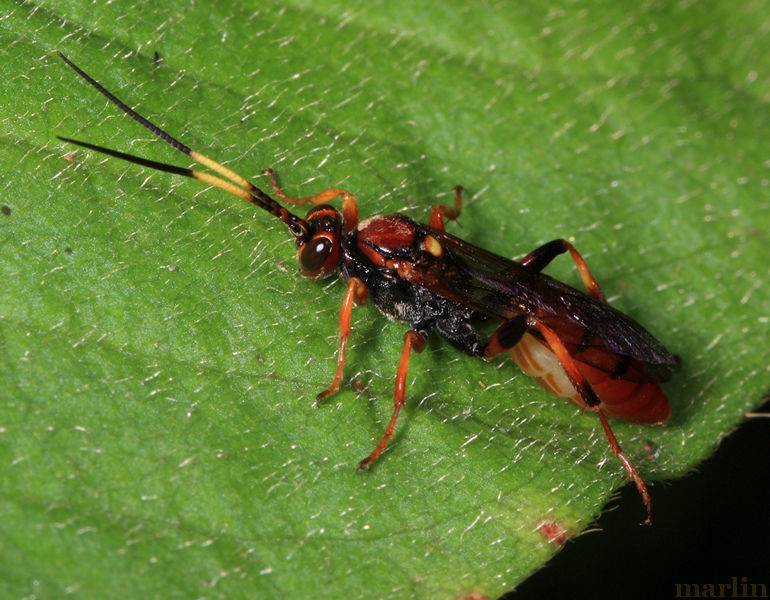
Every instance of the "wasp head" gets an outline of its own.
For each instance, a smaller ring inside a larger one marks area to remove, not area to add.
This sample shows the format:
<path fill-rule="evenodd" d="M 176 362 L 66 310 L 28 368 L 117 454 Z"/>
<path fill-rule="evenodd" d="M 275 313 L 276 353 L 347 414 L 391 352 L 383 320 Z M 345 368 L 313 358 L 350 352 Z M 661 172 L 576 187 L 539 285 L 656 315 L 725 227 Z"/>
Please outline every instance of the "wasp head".
<path fill-rule="evenodd" d="M 342 260 L 341 242 L 342 228 L 342 219 L 340 213 L 330 205 L 320 205 L 310 209 L 305 218 L 307 232 L 298 242 L 297 256 L 302 274 L 311 279 L 321 279 L 335 272 L 340 265 Z"/>

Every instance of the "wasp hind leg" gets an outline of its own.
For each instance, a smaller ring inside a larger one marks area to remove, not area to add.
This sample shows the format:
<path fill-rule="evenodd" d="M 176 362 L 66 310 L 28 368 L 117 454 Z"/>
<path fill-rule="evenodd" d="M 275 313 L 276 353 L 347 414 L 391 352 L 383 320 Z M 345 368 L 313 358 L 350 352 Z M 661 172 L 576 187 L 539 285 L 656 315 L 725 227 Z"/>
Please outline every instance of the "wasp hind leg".
<path fill-rule="evenodd" d="M 269 179 L 274 193 L 281 199 L 293 205 L 311 204 L 315 206 L 328 203 L 338 198 L 342 199 L 342 212 L 344 220 L 344 231 L 347 233 L 353 230 L 356 226 L 358 222 L 358 214 L 357 201 L 354 195 L 346 190 L 336 188 L 324 190 L 314 195 L 303 197 L 297 197 L 286 194 L 278 182 L 276 172 L 271 168 L 267 168 L 262 171 Z"/>
<path fill-rule="evenodd" d="M 500 354 L 511 350 L 521 339 L 527 331 L 528 327 L 527 318 L 525 315 L 520 315 L 504 322 L 493 332 L 482 353 L 484 359 L 490 359 Z"/>
<path fill-rule="evenodd" d="M 460 216 L 462 209 L 462 199 L 463 187 L 458 185 L 454 189 L 455 194 L 453 207 L 449 207 L 443 204 L 436 205 L 432 208 L 429 219 L 429 226 L 433 229 L 443 232 L 445 231 L 445 221 L 455 220 Z"/>
<path fill-rule="evenodd" d="M 542 270 L 555 258 L 561 254 L 569 252 L 577 268 L 583 283 L 589 295 L 602 302 L 606 302 L 605 297 L 598 283 L 588 267 L 586 262 L 582 256 L 574 246 L 566 240 L 562 239 L 557 239 L 549 242 L 537 248 L 525 256 L 520 262 L 524 266 L 530 269 L 538 272 Z"/>
<path fill-rule="evenodd" d="M 535 330 L 540 333 L 551 350 L 556 356 L 569 379 L 588 408 L 597 414 L 612 451 L 621 463 L 640 494 L 647 513 L 644 524 L 649 526 L 652 522 L 652 505 L 650 496 L 645 483 L 635 467 L 625 455 L 600 405 L 600 401 L 589 384 L 583 376 L 557 333 L 535 319 L 530 317 L 528 321 L 529 328 Z"/>
<path fill-rule="evenodd" d="M 347 286 L 339 316 L 339 344 L 337 365 L 334 377 L 328 388 L 318 394 L 316 398 L 316 404 L 320 403 L 320 401 L 338 391 L 343 374 L 346 357 L 345 355 L 347 343 L 351 328 L 350 325 L 352 310 L 355 305 L 360 305 L 365 302 L 367 294 L 367 289 L 364 283 L 359 279 L 355 277 L 351 277 Z"/>
<path fill-rule="evenodd" d="M 425 334 L 411 329 L 405 333 L 402 351 L 396 374 L 394 389 L 394 404 L 393 413 L 384 433 L 375 449 L 357 465 L 360 470 L 365 469 L 378 458 L 385 449 L 394 432 L 399 414 L 405 402 L 407 372 L 412 350 L 419 353 L 424 349 L 427 339 Z"/>

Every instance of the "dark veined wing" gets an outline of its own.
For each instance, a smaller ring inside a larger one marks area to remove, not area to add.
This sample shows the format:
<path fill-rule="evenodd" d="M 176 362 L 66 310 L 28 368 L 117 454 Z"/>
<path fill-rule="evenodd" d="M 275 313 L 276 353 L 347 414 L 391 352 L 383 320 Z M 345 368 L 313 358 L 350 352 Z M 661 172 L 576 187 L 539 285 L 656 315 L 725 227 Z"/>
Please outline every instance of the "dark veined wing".
<path fill-rule="evenodd" d="M 652 376 L 658 381 L 666 381 L 678 363 L 678 359 L 641 325 L 620 311 L 544 274 L 530 270 L 516 262 L 473 245 L 450 234 L 430 230 L 430 234 L 439 240 L 444 251 L 443 256 L 422 269 L 417 269 L 412 282 L 424 286 L 433 292 L 486 315 L 506 319 L 522 313 L 536 316 L 543 323 L 556 331 L 567 345 L 576 351 L 590 354 L 590 347 L 604 348 L 619 356 L 626 356 L 646 364 Z"/>

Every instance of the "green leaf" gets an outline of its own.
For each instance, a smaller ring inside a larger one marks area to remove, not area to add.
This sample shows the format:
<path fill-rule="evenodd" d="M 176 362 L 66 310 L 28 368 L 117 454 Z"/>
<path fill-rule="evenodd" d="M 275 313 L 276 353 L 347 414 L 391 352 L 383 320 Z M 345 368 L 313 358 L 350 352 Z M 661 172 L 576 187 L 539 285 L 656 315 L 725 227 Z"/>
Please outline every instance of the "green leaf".
<path fill-rule="evenodd" d="M 281 223 L 228 195 L 61 144 L 54 135 L 72 136 L 166 162 L 187 161 L 113 109 L 54 55 L 59 49 L 170 132 L 259 182 L 262 167 L 274 166 L 288 190 L 301 195 L 340 186 L 357 193 L 363 215 L 399 210 L 419 220 L 459 182 L 469 190 L 461 222 L 449 229 L 479 245 L 513 257 L 557 236 L 574 240 L 615 305 L 643 323 L 683 359 L 683 368 L 667 387 L 674 414 L 667 428 L 615 423 L 624 449 L 650 480 L 682 475 L 706 456 L 767 390 L 768 340 L 769 43 L 764 2 L 593 2 L 558 6 L 403 2 L 354 7 L 342 2 L 119 3 L 3 1 L 0 5 L 0 187 L 0 463 L 1 467 L 0 596 L 175 597 L 454 598 L 473 593 L 495 598 L 535 570 L 558 549 L 538 532 L 539 523 L 552 520 L 573 536 L 587 526 L 625 477 L 593 417 L 544 392 L 509 362 L 486 363 L 463 356 L 437 338 L 410 366 L 408 402 L 390 449 L 371 472 L 357 473 L 354 465 L 373 448 L 390 415 L 392 380 L 405 325 L 387 322 L 371 307 L 356 309 L 345 389 L 319 410 L 310 405 L 334 372 L 340 284 L 309 283 L 297 274 L 292 243 Z M 573 265 L 563 258 L 548 271 L 577 286 Z"/>

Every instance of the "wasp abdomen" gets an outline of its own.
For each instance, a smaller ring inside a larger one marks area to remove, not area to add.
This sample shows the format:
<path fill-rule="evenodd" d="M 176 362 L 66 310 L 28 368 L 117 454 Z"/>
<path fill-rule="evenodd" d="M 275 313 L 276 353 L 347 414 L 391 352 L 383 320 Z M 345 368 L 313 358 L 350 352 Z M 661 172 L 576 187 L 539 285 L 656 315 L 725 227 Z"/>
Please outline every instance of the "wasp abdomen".
<path fill-rule="evenodd" d="M 608 416 L 632 422 L 647 423 L 663 423 L 669 418 L 671 411 L 666 395 L 658 384 L 647 380 L 638 370 L 639 366 L 633 360 L 631 366 L 626 368 L 622 377 L 581 361 L 579 357 L 574 360 L 581 373 L 586 379 L 601 402 L 601 407 Z M 527 374 L 532 377 L 547 390 L 560 397 L 568 399 L 583 409 L 588 407 L 572 384 L 555 354 L 541 341 L 531 334 L 525 334 L 516 346 L 510 350 L 511 359 Z"/>

